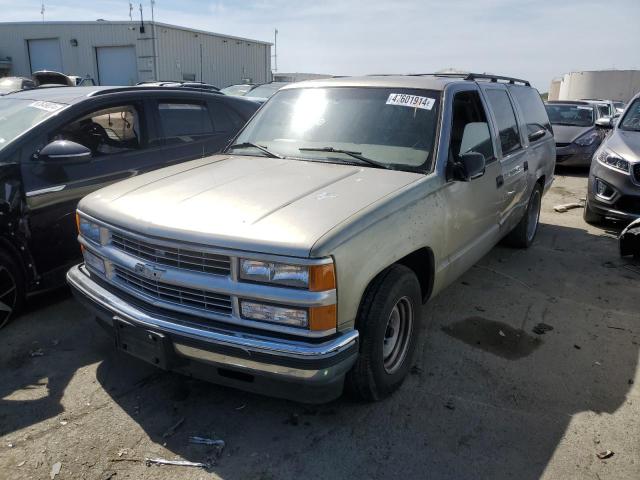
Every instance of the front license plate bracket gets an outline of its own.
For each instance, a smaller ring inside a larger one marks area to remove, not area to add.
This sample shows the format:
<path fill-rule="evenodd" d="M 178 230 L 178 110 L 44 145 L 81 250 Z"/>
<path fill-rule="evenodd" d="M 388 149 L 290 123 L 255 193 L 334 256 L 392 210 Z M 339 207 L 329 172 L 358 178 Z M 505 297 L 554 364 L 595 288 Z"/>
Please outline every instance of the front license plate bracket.
<path fill-rule="evenodd" d="M 163 334 L 137 326 L 114 316 L 115 338 L 117 349 L 156 366 L 163 369 L 168 369 L 171 349 L 169 339 Z"/>

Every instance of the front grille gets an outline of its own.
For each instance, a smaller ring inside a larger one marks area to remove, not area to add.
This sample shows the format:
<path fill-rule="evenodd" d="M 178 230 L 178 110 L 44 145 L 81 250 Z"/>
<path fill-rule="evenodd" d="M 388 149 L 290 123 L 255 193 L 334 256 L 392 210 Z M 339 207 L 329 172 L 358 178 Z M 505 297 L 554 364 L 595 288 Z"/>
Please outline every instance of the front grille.
<path fill-rule="evenodd" d="M 132 290 L 162 301 L 166 303 L 203 311 L 216 313 L 226 315 L 231 315 L 232 311 L 232 304 L 230 296 L 197 289 L 175 286 L 153 279 L 149 279 L 129 270 L 116 266 L 115 269 L 115 279 L 117 283 L 125 286 Z"/>
<path fill-rule="evenodd" d="M 170 247 L 154 243 L 151 241 L 144 241 L 112 231 L 111 238 L 112 245 L 116 248 L 138 258 L 166 266 L 218 275 L 229 276 L 231 268 L 231 262 L 228 256 L 188 249 Z"/>
<path fill-rule="evenodd" d="M 636 182 L 640 183 L 640 163 L 637 163 L 633 165 L 633 174 L 635 178 Z"/>

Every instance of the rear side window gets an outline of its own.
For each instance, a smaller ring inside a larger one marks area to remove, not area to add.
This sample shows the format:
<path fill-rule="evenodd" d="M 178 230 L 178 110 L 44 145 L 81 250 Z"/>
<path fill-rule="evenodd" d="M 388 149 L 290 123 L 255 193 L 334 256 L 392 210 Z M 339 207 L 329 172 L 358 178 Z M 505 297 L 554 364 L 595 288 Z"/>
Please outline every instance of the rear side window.
<path fill-rule="evenodd" d="M 201 137 L 214 134 L 213 126 L 207 105 L 202 103 L 170 102 L 158 103 L 159 115 L 164 138 L 172 143 L 187 143 L 195 141 Z"/>
<path fill-rule="evenodd" d="M 499 132 L 500 142 L 503 155 L 506 155 L 520 148 L 521 146 L 519 131 L 513 107 L 506 91 L 502 90 L 490 89 L 487 92 L 488 99 L 495 115 Z"/>
<path fill-rule="evenodd" d="M 216 133 L 233 133 L 238 131 L 245 123 L 243 119 L 234 111 L 221 102 L 219 102 L 213 105 L 213 114 L 215 129 Z"/>
<path fill-rule="evenodd" d="M 527 87 L 511 87 L 510 91 L 518 104 L 523 114 L 527 129 L 527 136 L 542 129 L 552 132 L 550 123 L 547 112 L 537 90 Z"/>

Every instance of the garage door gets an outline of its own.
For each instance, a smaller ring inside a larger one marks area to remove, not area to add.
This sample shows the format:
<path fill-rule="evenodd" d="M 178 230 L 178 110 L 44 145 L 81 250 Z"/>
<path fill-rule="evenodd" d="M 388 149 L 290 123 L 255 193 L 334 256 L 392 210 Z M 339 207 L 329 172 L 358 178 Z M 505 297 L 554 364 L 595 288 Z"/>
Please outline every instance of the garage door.
<path fill-rule="evenodd" d="M 97 47 L 97 52 L 98 76 L 100 85 L 132 85 L 136 84 L 138 80 L 137 69 L 137 58 L 134 46 L 125 46 L 123 47 Z"/>
<path fill-rule="evenodd" d="M 38 39 L 28 40 L 29 55 L 31 68 L 31 72 L 42 70 L 50 70 L 64 73 L 63 70 L 61 52 L 59 40 L 60 39 L 55 38 L 51 39 Z"/>

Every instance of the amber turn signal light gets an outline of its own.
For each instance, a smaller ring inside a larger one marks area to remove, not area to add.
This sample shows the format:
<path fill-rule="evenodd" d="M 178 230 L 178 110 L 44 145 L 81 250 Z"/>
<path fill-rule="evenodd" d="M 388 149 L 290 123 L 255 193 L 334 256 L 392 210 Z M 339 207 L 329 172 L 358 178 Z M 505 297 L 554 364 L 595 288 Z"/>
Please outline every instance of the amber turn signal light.
<path fill-rule="evenodd" d="M 337 325 L 337 309 L 335 304 L 331 305 L 309 308 L 309 329 L 313 331 L 323 331 L 333 329 L 335 329 Z"/>
<path fill-rule="evenodd" d="M 334 289 L 336 286 L 336 282 L 334 264 L 330 263 L 331 264 L 315 265 L 309 267 L 309 291 L 322 291 Z"/>

